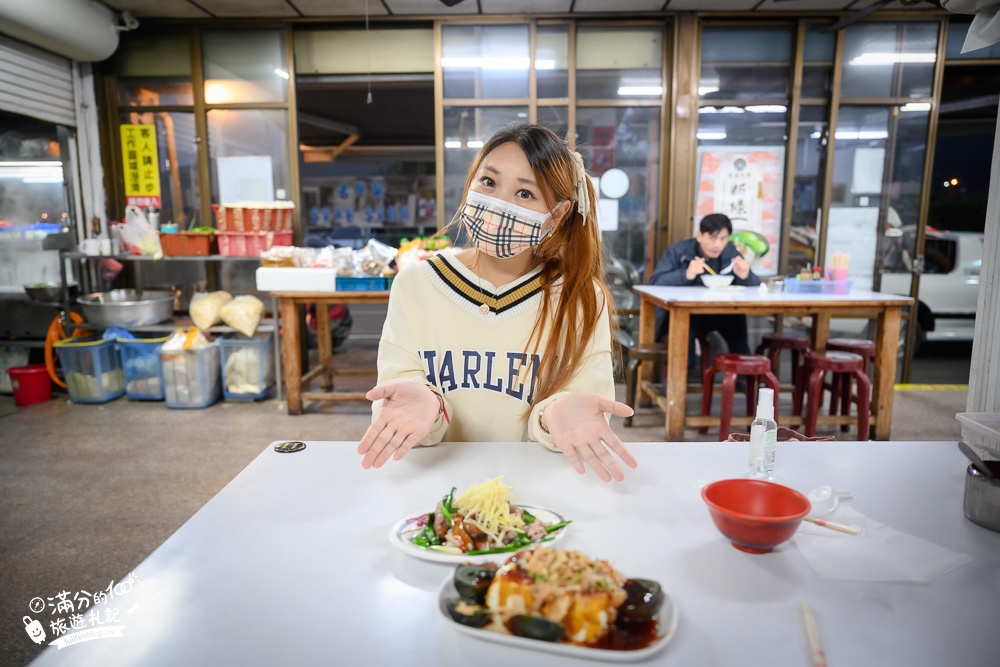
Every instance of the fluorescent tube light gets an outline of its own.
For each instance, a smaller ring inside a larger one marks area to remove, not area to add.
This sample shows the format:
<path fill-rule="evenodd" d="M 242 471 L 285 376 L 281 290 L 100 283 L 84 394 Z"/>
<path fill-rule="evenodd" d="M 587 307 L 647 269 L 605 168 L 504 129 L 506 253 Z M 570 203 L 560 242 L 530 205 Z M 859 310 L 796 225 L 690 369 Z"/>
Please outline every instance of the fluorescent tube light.
<path fill-rule="evenodd" d="M 932 52 L 898 53 L 868 52 L 859 55 L 848 62 L 852 65 L 889 65 L 901 63 L 932 63 L 936 62 L 936 53 Z"/>
<path fill-rule="evenodd" d="M 723 130 L 698 130 L 696 135 L 698 139 L 707 141 L 712 140 L 723 140 L 727 138 L 727 133 Z"/>
<path fill-rule="evenodd" d="M 646 96 L 660 96 L 664 93 L 661 85 L 649 85 L 645 86 L 639 85 L 630 85 L 628 86 L 620 86 L 617 91 L 617 95 L 625 97 Z"/>

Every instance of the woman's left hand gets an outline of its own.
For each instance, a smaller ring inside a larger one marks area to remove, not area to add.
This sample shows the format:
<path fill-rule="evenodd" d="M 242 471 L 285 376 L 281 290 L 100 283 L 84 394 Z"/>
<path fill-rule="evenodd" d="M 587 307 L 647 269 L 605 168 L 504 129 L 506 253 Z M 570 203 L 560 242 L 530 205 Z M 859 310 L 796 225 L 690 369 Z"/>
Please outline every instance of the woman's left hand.
<path fill-rule="evenodd" d="M 555 400 L 544 409 L 542 418 L 557 447 L 567 458 L 576 471 L 581 474 L 585 473 L 584 462 L 591 467 L 603 481 L 624 481 L 624 475 L 611 453 L 615 453 L 621 461 L 633 469 L 637 466 L 636 460 L 606 422 L 605 413 L 626 417 L 633 414 L 633 409 L 622 403 L 593 394 L 569 393 Z"/>

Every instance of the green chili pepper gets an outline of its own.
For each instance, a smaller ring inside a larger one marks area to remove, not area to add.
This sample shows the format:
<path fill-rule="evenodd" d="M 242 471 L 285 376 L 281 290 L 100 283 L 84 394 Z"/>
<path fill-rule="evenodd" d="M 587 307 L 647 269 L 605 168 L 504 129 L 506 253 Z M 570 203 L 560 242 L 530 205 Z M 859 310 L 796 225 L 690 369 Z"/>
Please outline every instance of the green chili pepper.
<path fill-rule="evenodd" d="M 568 525 L 573 522 L 570 520 L 567 520 L 551 525 L 546 528 L 546 532 L 550 534 Z"/>
<path fill-rule="evenodd" d="M 442 499 L 441 508 L 444 516 L 450 528 L 453 521 L 452 516 L 454 512 L 454 509 L 452 505 L 453 497 L 457 487 L 452 487 L 451 491 Z"/>
<path fill-rule="evenodd" d="M 525 525 L 529 525 L 535 522 L 536 517 L 525 510 L 522 510 L 522 517 Z"/>

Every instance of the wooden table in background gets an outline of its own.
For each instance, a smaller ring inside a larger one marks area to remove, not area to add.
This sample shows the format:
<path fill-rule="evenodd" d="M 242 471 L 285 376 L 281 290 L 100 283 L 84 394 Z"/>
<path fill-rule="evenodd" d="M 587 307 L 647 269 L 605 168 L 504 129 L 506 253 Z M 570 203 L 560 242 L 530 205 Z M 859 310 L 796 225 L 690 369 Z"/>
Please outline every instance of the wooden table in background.
<path fill-rule="evenodd" d="M 812 350 L 825 351 L 831 317 L 875 317 L 877 321 L 875 372 L 872 381 L 871 422 L 876 439 L 889 440 L 902 308 L 913 305 L 912 298 L 867 291 L 853 290 L 846 294 L 816 294 L 781 292 L 762 293 L 757 288 L 712 290 L 702 287 L 635 286 L 634 290 L 641 296 L 639 344 L 645 347 L 655 342 L 655 308 L 660 307 L 669 312 L 668 351 L 666 396 L 664 401 L 666 440 L 683 441 L 683 427 L 718 426 L 718 417 L 685 417 L 689 346 L 690 316 L 702 314 L 741 314 L 749 316 L 787 315 L 812 318 Z M 646 362 L 641 369 L 641 385 L 645 387 L 652 378 L 653 367 Z M 778 415 L 782 426 L 801 425 L 802 417 Z M 844 417 L 820 415 L 819 423 L 840 423 Z M 748 419 L 734 416 L 732 424 L 740 425 Z"/>
<path fill-rule="evenodd" d="M 287 396 L 287 409 L 289 414 L 297 415 L 303 413 L 303 402 L 309 400 L 340 401 L 366 401 L 365 392 L 333 392 L 333 375 L 351 375 L 376 374 L 375 369 L 334 369 L 332 362 L 332 342 L 329 317 L 319 316 L 321 306 L 340 303 L 349 304 L 383 304 L 388 302 L 389 294 L 389 290 L 369 292 L 274 292 L 271 296 L 278 299 L 281 319 L 284 379 Z M 311 303 L 317 304 L 317 339 L 319 362 L 316 367 L 302 375 L 302 352 L 300 322 L 298 307 Z M 309 382 L 318 377 L 324 391 L 302 391 L 303 386 L 308 387 Z"/>

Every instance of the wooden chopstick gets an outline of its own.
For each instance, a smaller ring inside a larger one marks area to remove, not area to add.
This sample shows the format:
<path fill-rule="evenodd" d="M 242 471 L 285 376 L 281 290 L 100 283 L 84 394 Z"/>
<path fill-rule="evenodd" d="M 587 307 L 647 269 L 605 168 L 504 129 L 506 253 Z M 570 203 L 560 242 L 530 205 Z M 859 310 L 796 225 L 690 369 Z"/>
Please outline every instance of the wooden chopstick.
<path fill-rule="evenodd" d="M 804 602 L 800 605 L 806 631 L 813 667 L 827 667 L 827 663 L 825 653 L 821 641 L 815 617 L 811 606 Z"/>
<path fill-rule="evenodd" d="M 706 271 L 710 273 L 712 275 L 718 275 L 707 263 L 707 259 L 706 261 L 703 265 Z M 703 259 L 705 258 L 698 257 L 698 258 Z"/>
<path fill-rule="evenodd" d="M 828 521 L 808 516 L 806 516 L 803 520 L 837 531 L 852 535 L 860 535 L 859 531 L 855 528 L 846 525 Z"/>

